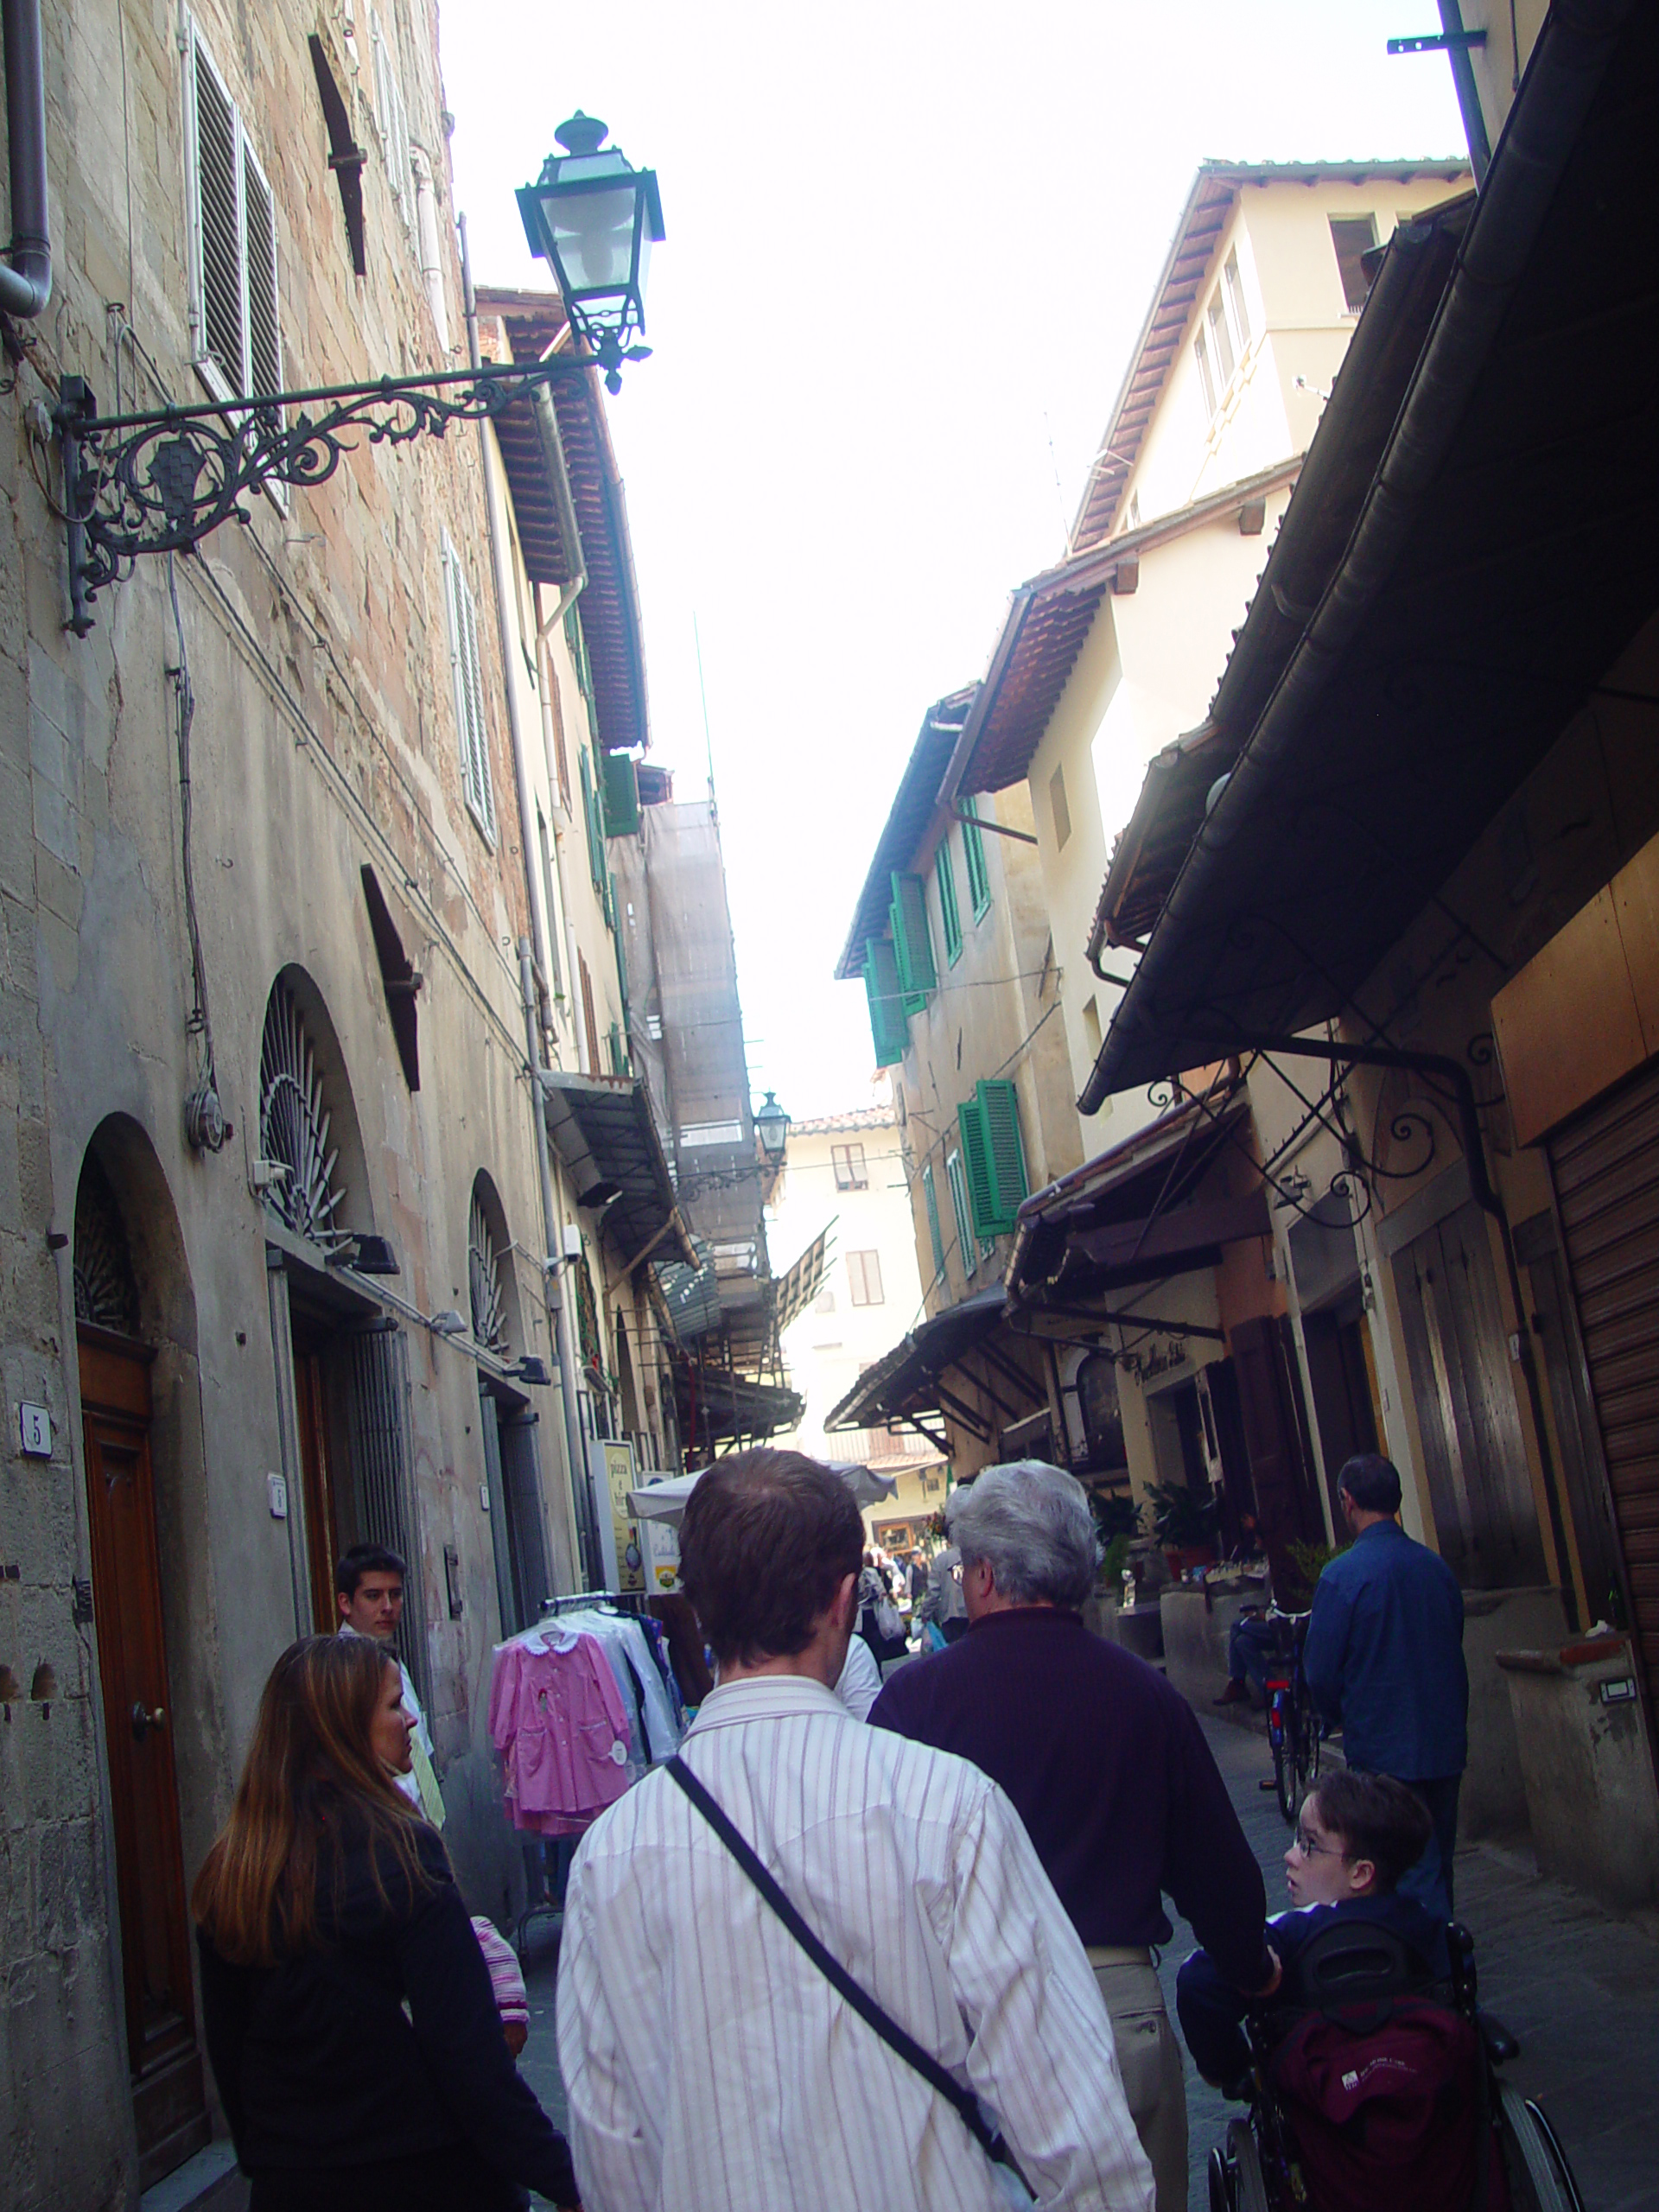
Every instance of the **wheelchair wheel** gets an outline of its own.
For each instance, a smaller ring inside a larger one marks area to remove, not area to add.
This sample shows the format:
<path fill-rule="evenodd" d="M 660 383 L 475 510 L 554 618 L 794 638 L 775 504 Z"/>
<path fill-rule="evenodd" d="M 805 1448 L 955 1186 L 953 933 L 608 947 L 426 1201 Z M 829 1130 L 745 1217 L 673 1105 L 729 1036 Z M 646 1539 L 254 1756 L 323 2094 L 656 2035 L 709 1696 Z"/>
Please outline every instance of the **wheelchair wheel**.
<path fill-rule="evenodd" d="M 1229 2123 L 1224 2145 L 1211 2150 L 1208 2167 L 1210 2212 L 1271 2212 L 1262 2168 L 1258 2145 L 1248 2123 L 1236 2119 Z"/>
<path fill-rule="evenodd" d="M 1585 2212 L 1584 2203 L 1560 2142 L 1539 2105 L 1526 2099 L 1510 2082 L 1498 2084 L 1499 2133 L 1503 2145 L 1516 2212 Z"/>

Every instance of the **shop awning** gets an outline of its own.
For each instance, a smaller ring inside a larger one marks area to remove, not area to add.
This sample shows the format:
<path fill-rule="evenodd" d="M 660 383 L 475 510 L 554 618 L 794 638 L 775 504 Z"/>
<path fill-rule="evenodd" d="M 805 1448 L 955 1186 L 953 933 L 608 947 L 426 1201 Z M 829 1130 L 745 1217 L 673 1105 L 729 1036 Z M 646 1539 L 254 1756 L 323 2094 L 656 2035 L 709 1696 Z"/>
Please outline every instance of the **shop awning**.
<path fill-rule="evenodd" d="M 629 1492 L 629 1503 L 639 1517 L 677 1525 L 694 1488 L 709 1469 L 697 1469 Z M 847 1481 L 856 1503 L 861 1507 L 883 1502 L 896 1495 L 897 1478 L 880 1472 L 862 1464 L 832 1462 L 826 1463 Z"/>
<path fill-rule="evenodd" d="M 683 1442 L 688 1452 L 724 1443 L 756 1443 L 798 1427 L 805 1408 L 801 1395 L 782 1384 L 760 1382 L 681 1354 L 674 1361 L 677 1409 Z"/>
<path fill-rule="evenodd" d="M 542 1069 L 540 1075 L 550 1141 L 571 1174 L 578 1205 L 601 1185 L 616 1185 L 620 1192 L 602 1213 L 605 1235 L 613 1239 L 626 1266 L 648 1255 L 677 1257 L 694 1268 L 698 1262 L 677 1209 L 675 1191 L 645 1088 L 639 1079 L 587 1076 Z"/>
<path fill-rule="evenodd" d="M 1239 1141 L 1249 1109 L 1238 1083 L 1224 1077 L 1205 1096 L 1181 1099 L 1147 1126 L 1021 1204 L 1004 1281 L 1011 1300 L 1027 1307 L 1097 1297 L 1114 1289 L 1157 1281 L 1217 1263 L 1225 1244 L 1271 1233 L 1267 1196 L 1251 1168 L 1251 1187 L 1242 1196 L 1200 1194 L 1201 1185 L 1223 1149 Z"/>
<path fill-rule="evenodd" d="M 939 1380 L 960 1357 L 984 1342 L 1001 1325 L 1007 1306 L 1005 1290 L 999 1285 L 926 1319 L 861 1376 L 858 1382 L 824 1421 L 825 1433 L 880 1426 L 891 1421 L 938 1412 Z"/>
<path fill-rule="evenodd" d="M 1651 146 L 1659 141 L 1659 19 L 1651 9 L 1608 1 L 1546 20 L 1408 390 L 1344 555 L 1256 720 L 1234 771 L 1193 839 L 1079 1103 L 1088 1114 L 1111 1094 L 1341 1014 L 1659 605 L 1659 492 L 1652 458 L 1659 432 L 1659 301 L 1649 264 L 1629 242 L 1659 227 Z"/>

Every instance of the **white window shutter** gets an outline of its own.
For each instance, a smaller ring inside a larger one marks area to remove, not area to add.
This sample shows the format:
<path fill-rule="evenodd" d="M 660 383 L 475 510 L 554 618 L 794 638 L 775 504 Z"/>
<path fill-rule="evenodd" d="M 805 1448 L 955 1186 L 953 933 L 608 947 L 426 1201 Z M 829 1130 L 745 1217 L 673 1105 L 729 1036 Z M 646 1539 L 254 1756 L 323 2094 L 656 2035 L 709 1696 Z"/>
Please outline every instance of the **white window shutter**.
<path fill-rule="evenodd" d="M 271 395 L 282 390 L 282 374 L 274 199 L 245 136 L 242 147 L 248 351 L 246 379 L 242 388 L 251 395 Z"/>
<path fill-rule="evenodd" d="M 194 155 L 193 217 L 197 250 L 199 358 L 214 372 L 228 393 L 241 391 L 246 350 L 242 266 L 243 220 L 236 111 L 194 25 L 189 48 Z"/>
<path fill-rule="evenodd" d="M 454 547 L 446 532 L 442 543 L 447 616 L 449 633 L 464 799 L 491 845 L 496 842 L 497 829 L 487 742 L 482 672 L 478 641 L 475 603 Z"/>

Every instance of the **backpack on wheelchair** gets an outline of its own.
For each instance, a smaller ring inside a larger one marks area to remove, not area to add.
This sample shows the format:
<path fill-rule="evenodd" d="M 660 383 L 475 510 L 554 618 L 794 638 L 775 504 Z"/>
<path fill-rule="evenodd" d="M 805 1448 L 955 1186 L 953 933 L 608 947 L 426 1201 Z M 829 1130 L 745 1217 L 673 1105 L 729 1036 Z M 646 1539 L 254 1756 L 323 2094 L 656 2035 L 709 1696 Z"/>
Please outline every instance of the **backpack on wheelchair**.
<path fill-rule="evenodd" d="M 1304 1947 L 1296 1961 L 1301 2002 L 1293 2010 L 1269 2003 L 1249 2018 L 1248 2119 L 1234 2120 L 1209 2159 L 1210 2212 L 1585 2212 L 1562 2149 L 1541 2108 L 1502 2079 L 1499 2068 L 1519 2053 L 1515 2037 L 1478 2006 L 1472 1939 L 1457 1923 L 1447 1929 L 1452 1970 L 1450 1986 L 1425 1984 L 1411 1953 L 1390 1931 L 1368 1923 L 1329 1927 Z"/>

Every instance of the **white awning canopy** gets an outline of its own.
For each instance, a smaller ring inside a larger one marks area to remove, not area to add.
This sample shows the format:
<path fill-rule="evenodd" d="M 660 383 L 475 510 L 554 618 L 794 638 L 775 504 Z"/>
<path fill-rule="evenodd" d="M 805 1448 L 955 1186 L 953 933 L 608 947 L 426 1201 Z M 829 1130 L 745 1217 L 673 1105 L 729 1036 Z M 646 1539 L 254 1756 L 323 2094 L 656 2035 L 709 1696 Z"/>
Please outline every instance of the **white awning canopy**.
<path fill-rule="evenodd" d="M 641 1519 L 678 1523 L 691 1491 L 707 1470 L 699 1470 L 631 1490 L 628 1494 L 631 1509 Z M 861 1507 L 874 1504 L 895 1496 L 897 1476 L 885 1475 L 861 1465 L 828 1463 L 849 1483 L 856 1503 Z"/>

